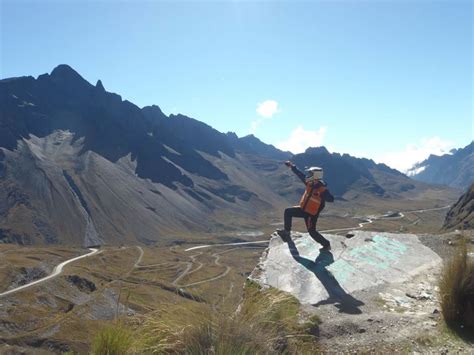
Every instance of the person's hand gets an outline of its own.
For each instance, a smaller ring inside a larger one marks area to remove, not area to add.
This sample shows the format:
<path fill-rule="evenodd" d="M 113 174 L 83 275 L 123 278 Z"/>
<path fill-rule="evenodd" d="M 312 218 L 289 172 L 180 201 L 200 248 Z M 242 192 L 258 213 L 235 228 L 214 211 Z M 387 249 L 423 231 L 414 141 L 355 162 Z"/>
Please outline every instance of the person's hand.
<path fill-rule="evenodd" d="M 295 165 L 290 161 L 285 161 L 285 165 L 290 168 L 294 167 Z"/>

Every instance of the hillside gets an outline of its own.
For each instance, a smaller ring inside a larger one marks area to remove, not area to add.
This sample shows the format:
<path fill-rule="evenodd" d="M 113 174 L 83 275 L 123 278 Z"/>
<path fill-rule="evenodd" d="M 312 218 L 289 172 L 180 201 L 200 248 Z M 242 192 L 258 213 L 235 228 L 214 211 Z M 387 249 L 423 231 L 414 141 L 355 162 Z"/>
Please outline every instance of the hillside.
<path fill-rule="evenodd" d="M 458 229 L 474 229 L 474 183 L 469 188 L 459 199 L 452 207 L 447 213 L 443 227 L 443 229 L 449 230 Z"/>
<path fill-rule="evenodd" d="M 456 150 L 451 154 L 447 154 L 440 156 L 430 155 L 429 158 L 413 166 L 407 174 L 417 180 L 433 184 L 440 184 L 462 189 L 468 188 L 473 181 L 474 173 L 474 142 L 463 148 Z"/>
<path fill-rule="evenodd" d="M 302 187 L 281 162 L 292 155 L 262 142 L 254 136 L 239 138 L 232 134 L 221 133 L 204 123 L 180 114 L 166 116 L 158 106 L 139 107 L 115 94 L 106 91 L 102 82 L 92 85 L 67 65 L 60 65 L 50 73 L 34 77 L 9 78 L 0 81 L 0 100 L 2 111 L 0 118 L 0 240 L 7 243 L 88 245 L 137 243 L 146 244 L 175 242 L 192 234 L 193 239 L 205 234 L 232 230 L 251 229 L 280 220 L 283 207 L 298 202 Z M 435 204 L 442 204 L 451 198 L 453 191 L 412 181 L 397 171 L 365 159 L 357 159 L 348 155 L 330 154 L 323 148 L 316 148 L 291 158 L 302 168 L 306 165 L 320 165 L 324 167 L 330 188 L 339 198 L 337 209 L 344 213 L 349 209 L 357 209 L 362 205 L 389 209 L 392 201 L 397 207 L 405 197 Z"/>

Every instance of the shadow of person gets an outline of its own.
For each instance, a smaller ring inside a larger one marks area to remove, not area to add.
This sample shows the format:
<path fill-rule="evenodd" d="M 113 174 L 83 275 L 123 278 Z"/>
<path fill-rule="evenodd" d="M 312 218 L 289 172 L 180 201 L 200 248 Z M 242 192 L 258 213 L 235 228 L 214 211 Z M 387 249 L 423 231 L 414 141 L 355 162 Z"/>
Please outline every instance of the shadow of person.
<path fill-rule="evenodd" d="M 284 240 L 288 245 L 290 253 L 296 261 L 310 271 L 313 272 L 326 290 L 329 296 L 326 300 L 322 300 L 312 306 L 317 307 L 321 305 L 330 304 L 334 304 L 337 309 L 341 312 L 349 314 L 360 314 L 363 312 L 358 308 L 364 304 L 363 302 L 346 293 L 344 289 L 340 285 L 336 279 L 326 268 L 335 261 L 333 255 L 330 251 L 321 251 L 317 258 L 313 261 L 307 258 L 300 256 L 295 244 L 291 238 Z"/>

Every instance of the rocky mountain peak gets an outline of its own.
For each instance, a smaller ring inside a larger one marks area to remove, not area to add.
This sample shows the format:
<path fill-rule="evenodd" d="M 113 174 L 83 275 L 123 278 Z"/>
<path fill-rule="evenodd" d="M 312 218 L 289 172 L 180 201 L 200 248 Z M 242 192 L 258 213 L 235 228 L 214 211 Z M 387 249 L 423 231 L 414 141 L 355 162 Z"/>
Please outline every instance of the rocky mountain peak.
<path fill-rule="evenodd" d="M 238 137 L 236 133 L 234 132 L 230 132 L 230 131 L 225 134 L 231 139 L 234 140 L 238 140 Z"/>
<path fill-rule="evenodd" d="M 328 150 L 323 146 L 319 146 L 321 147 L 310 147 L 306 149 L 305 154 L 330 154 Z"/>
<path fill-rule="evenodd" d="M 85 79 L 77 72 L 71 67 L 70 66 L 65 64 L 61 64 L 54 68 L 50 75 L 52 78 L 67 79 L 72 79 L 85 81 Z"/>
<path fill-rule="evenodd" d="M 167 117 L 162 111 L 160 107 L 156 105 L 151 105 L 153 106 L 146 106 L 141 109 L 141 110 L 145 117 L 149 122 L 156 122 L 161 120 L 167 118 Z"/>
<path fill-rule="evenodd" d="M 101 80 L 99 79 L 97 82 L 95 87 L 99 90 L 103 92 L 105 91 L 105 89 Z"/>

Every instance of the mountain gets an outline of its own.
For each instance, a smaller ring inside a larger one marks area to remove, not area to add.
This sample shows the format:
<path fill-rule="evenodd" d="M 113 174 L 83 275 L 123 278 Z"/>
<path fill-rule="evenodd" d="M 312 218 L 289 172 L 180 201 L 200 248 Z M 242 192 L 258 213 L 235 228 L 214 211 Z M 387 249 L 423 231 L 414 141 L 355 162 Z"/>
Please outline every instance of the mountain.
<path fill-rule="evenodd" d="M 234 133 L 230 131 L 227 135 L 229 140 L 234 148 L 243 152 L 258 155 L 270 159 L 282 161 L 285 161 L 291 158 L 293 154 L 290 152 L 284 152 L 271 145 L 264 143 L 252 134 L 240 138 Z"/>
<path fill-rule="evenodd" d="M 417 180 L 433 184 L 440 184 L 462 189 L 466 189 L 474 180 L 474 141 L 465 147 L 460 149 L 454 150 L 449 154 L 441 155 L 443 156 L 430 155 L 428 159 L 416 164 L 408 171 L 408 175 Z"/>
<path fill-rule="evenodd" d="M 331 154 L 324 148 L 313 148 L 295 156 L 264 143 L 254 136 L 239 138 L 233 133 L 224 134 L 204 123 L 183 115 L 165 115 L 158 106 L 139 107 L 115 94 L 106 91 L 101 80 L 93 86 L 67 65 L 59 65 L 50 74 L 4 79 L 0 83 L 0 242 L 27 244 L 51 244 L 86 245 L 136 243 L 172 243 L 191 234 L 193 238 L 224 231 L 256 228 L 279 219 L 283 208 L 298 201 L 302 186 L 281 162 L 290 158 L 301 167 L 317 164 L 323 166 L 332 191 L 342 199 L 366 203 L 368 197 L 382 200 L 397 199 L 431 188 L 425 184 L 412 181 L 397 171 L 369 160 L 355 158 L 348 155 Z"/>
<path fill-rule="evenodd" d="M 474 184 L 472 184 L 467 190 L 450 209 L 447 214 L 444 222 L 443 229 L 447 230 L 458 229 L 474 229 Z"/>
<path fill-rule="evenodd" d="M 416 185 L 408 177 L 396 170 L 390 168 L 384 164 L 377 164 L 373 161 L 368 159 L 351 157 L 349 154 L 329 153 L 327 149 L 323 147 L 309 148 L 303 153 L 294 156 L 293 160 L 297 166 L 310 166 L 316 164 L 324 169 L 325 172 L 324 179 L 330 183 L 331 191 L 338 196 L 342 196 L 353 191 L 370 193 L 382 197 L 395 197 L 397 193 L 402 193 L 410 190 L 415 189 Z"/>
<path fill-rule="evenodd" d="M 2 149 L 2 177 L 0 181 L 0 239 L 6 242 L 95 244 L 138 241 L 144 243 L 175 239 L 175 235 L 187 230 L 198 232 L 208 232 L 220 224 L 231 228 L 234 221 L 219 222 L 219 210 L 231 210 L 237 219 L 268 209 L 269 205 L 279 205 L 281 198 L 259 185 L 250 191 L 244 186 L 252 186 L 255 174 L 238 159 L 226 136 L 201 122 L 181 115 L 165 117 L 156 106 L 142 109 L 114 94 L 106 92 L 101 82 L 91 85 L 69 66 L 60 65 L 47 75 L 0 80 L 0 99 L 2 110 L 0 125 L 0 145 Z M 221 168 L 216 162 L 226 160 L 233 161 Z"/>

